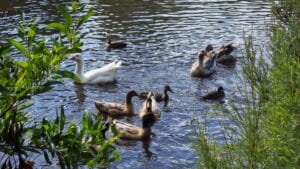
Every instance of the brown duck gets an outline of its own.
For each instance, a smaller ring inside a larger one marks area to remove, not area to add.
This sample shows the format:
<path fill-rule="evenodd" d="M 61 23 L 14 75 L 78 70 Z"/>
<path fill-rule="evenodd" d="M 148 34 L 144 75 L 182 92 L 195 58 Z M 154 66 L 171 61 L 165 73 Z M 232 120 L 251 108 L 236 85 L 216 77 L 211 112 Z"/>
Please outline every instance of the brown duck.
<path fill-rule="evenodd" d="M 226 43 L 228 44 L 223 45 L 219 48 L 215 49 L 215 51 L 217 54 L 217 58 L 219 58 L 225 55 L 229 55 L 235 48 L 233 45 L 233 42 L 229 42 L 231 43 Z"/>
<path fill-rule="evenodd" d="M 116 127 L 118 137 L 122 139 L 137 140 L 145 140 L 151 136 L 152 132 L 151 133 L 151 128 L 155 122 L 155 118 L 153 114 L 151 113 L 149 113 L 142 117 L 142 128 L 135 125 L 134 125 L 117 120 L 114 120 L 113 123 Z"/>
<path fill-rule="evenodd" d="M 109 38 L 107 41 L 107 45 L 106 43 L 107 47 L 107 50 L 115 49 L 119 49 L 124 48 L 127 46 L 127 43 L 121 40 L 117 40 L 113 41 Z"/>
<path fill-rule="evenodd" d="M 161 101 L 167 102 L 169 99 L 168 91 L 172 93 L 173 93 L 173 92 L 169 85 L 167 85 L 164 87 L 163 94 L 161 93 L 155 93 L 153 94 L 156 101 L 159 102 L 163 102 Z M 148 96 L 149 92 L 141 92 L 139 96 L 142 99 L 146 99 Z"/>
<path fill-rule="evenodd" d="M 232 42 L 229 43 L 224 45 L 219 48 L 215 49 L 215 53 L 217 54 L 217 63 L 227 65 L 234 63 L 237 61 L 235 57 L 229 54 L 236 48 L 234 47 Z M 214 50 L 211 44 L 210 44 L 205 48 L 204 53 L 205 54 L 213 50 Z"/>
<path fill-rule="evenodd" d="M 136 91 L 132 90 L 131 90 L 127 92 L 125 104 L 123 104 L 112 102 L 99 101 L 95 100 L 95 105 L 98 110 L 100 114 L 105 114 L 110 116 L 114 118 L 125 116 L 133 116 L 134 114 L 134 110 L 132 102 L 132 97 L 137 96 L 138 96 L 138 93 Z"/>
<path fill-rule="evenodd" d="M 207 99 L 219 99 L 224 97 L 225 95 L 225 93 L 223 87 L 218 87 L 218 90 L 212 91 L 207 94 L 201 98 L 204 99 L 206 100 Z"/>

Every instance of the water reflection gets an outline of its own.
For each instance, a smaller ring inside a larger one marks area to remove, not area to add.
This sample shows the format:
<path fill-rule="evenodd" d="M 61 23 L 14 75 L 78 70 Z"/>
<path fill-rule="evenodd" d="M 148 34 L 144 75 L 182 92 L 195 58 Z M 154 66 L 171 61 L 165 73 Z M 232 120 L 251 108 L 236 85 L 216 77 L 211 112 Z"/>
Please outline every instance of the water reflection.
<path fill-rule="evenodd" d="M 78 103 L 83 104 L 85 101 L 87 97 L 86 92 L 86 91 L 83 84 L 74 83 L 74 91 L 76 95 L 77 101 Z"/>
<path fill-rule="evenodd" d="M 149 149 L 151 144 L 151 139 L 150 138 L 145 140 L 144 139 L 143 144 L 144 154 L 146 158 L 151 159 L 153 154 Z"/>
<path fill-rule="evenodd" d="M 126 94 L 129 89 L 140 91 L 147 89 L 161 89 L 163 84 L 169 84 L 177 92 L 170 95 L 171 99 L 167 105 L 159 104 L 163 115 L 160 121 L 153 126 L 153 131 L 158 135 L 148 143 L 132 142 L 121 146 L 115 145 L 121 153 L 123 161 L 111 164 L 108 168 L 160 168 L 191 168 L 196 162 L 197 158 L 193 149 L 189 146 L 194 124 L 190 124 L 191 119 L 196 118 L 202 120 L 206 116 L 205 112 L 210 110 L 213 103 L 200 100 L 199 97 L 208 90 L 216 86 L 226 86 L 225 107 L 230 99 L 237 101 L 241 105 L 243 101 L 236 88 L 237 80 L 236 74 L 242 70 L 239 61 L 233 67 L 217 66 L 217 73 L 207 79 L 191 78 L 189 72 L 191 65 L 195 60 L 197 51 L 204 48 L 208 44 L 219 46 L 227 42 L 235 40 L 243 42 L 244 33 L 251 33 L 261 42 L 266 41 L 264 25 L 269 22 L 270 14 L 270 7 L 267 1 L 261 0 L 248 1 L 240 0 L 201 0 L 155 0 L 151 1 L 143 0 L 90 0 L 90 5 L 94 7 L 95 14 L 82 28 L 81 35 L 84 39 L 83 54 L 86 58 L 86 66 L 97 64 L 96 59 L 105 64 L 117 59 L 122 61 L 123 67 L 117 73 L 117 82 L 113 84 L 99 85 L 69 85 L 75 88 L 62 89 L 58 87 L 49 93 L 34 98 L 37 105 L 32 107 L 37 117 L 53 117 L 52 108 L 58 107 L 64 99 L 63 104 L 67 107 L 66 112 L 67 119 L 81 119 L 83 109 L 96 110 L 93 100 L 98 99 L 123 103 Z M 61 3 L 69 4 L 73 1 L 53 0 L 36 1 L 30 0 L 24 1 L 20 0 L 21 4 L 13 4 L 22 8 L 28 18 L 34 18 L 38 16 L 43 18 L 42 23 L 47 23 L 51 21 L 61 21 L 61 17 L 57 14 L 56 5 Z M 0 12 L 0 38 L 14 36 L 18 33 L 12 30 L 17 15 L 11 14 L 4 15 Z M 128 42 L 129 46 L 125 49 L 107 52 L 105 48 L 106 32 Z M 139 126 L 142 121 L 137 117 L 122 120 Z M 73 71 L 73 63 L 66 62 L 60 69 Z M 133 102 L 136 112 L 141 107 L 142 101 L 134 98 Z M 214 131 L 221 131 L 219 126 L 214 128 L 215 123 L 208 123 L 208 127 L 213 127 Z M 238 49 L 236 55 L 241 57 L 242 51 Z M 46 110 L 50 113 L 43 113 L 39 110 Z M 141 155 L 142 160 L 135 159 Z M 215 139 L 224 139 L 219 136 Z"/>

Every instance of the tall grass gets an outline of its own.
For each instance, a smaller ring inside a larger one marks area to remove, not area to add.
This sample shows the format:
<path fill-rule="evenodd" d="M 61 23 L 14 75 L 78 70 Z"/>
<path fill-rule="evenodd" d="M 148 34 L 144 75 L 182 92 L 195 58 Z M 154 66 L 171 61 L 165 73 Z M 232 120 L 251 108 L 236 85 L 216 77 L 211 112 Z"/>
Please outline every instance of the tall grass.
<path fill-rule="evenodd" d="M 271 1 L 273 14 L 276 19 L 270 30 L 270 47 L 266 49 L 269 54 L 267 59 L 271 59 L 271 64 L 267 64 L 261 52 L 254 48 L 253 36 L 245 39 L 245 50 L 242 65 L 244 85 L 246 101 L 246 106 L 242 108 L 233 104 L 230 111 L 225 109 L 231 115 L 227 116 L 234 122 L 238 129 L 230 128 L 234 131 L 236 139 L 233 142 L 220 145 L 215 143 L 207 137 L 204 128 L 199 128 L 196 133 L 197 138 L 193 144 L 200 158 L 198 168 L 300 168 L 300 65 L 300 1 L 296 0 L 281 0 L 279 1 Z M 227 127 L 223 125 L 223 129 L 228 131 Z"/>

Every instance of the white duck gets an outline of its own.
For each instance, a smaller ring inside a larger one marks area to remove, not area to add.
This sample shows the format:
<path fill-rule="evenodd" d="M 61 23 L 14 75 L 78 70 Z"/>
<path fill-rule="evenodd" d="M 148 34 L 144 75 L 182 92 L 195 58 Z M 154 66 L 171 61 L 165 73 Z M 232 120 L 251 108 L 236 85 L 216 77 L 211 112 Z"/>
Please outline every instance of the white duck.
<path fill-rule="evenodd" d="M 213 51 L 208 52 L 204 51 L 201 51 L 198 56 L 198 61 L 197 61 L 192 65 L 191 72 L 191 76 L 196 77 L 203 77 L 208 76 L 216 72 L 216 58 L 217 56 L 215 52 Z"/>
<path fill-rule="evenodd" d="M 74 73 L 79 77 L 81 83 L 93 84 L 106 83 L 114 82 L 116 79 L 116 73 L 119 67 L 120 69 L 121 65 L 121 61 L 117 61 L 117 60 L 100 68 L 95 69 L 85 72 L 84 71 L 84 67 L 83 58 L 79 55 L 75 55 L 69 58 L 77 63 L 76 64 L 76 65 Z"/>

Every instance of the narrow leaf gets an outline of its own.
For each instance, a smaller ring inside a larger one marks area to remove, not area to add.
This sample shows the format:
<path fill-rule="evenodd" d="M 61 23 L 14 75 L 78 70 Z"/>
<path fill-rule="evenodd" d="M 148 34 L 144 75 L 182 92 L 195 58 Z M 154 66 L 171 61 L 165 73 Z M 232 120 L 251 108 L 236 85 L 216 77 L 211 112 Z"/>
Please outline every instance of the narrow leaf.
<path fill-rule="evenodd" d="M 18 49 L 21 53 L 27 57 L 29 57 L 29 55 L 25 47 L 19 42 L 12 39 L 8 41 L 10 42 L 9 43 Z"/>
<path fill-rule="evenodd" d="M 64 127 L 65 121 L 65 115 L 63 106 L 61 106 L 61 108 L 60 112 L 61 110 L 60 114 L 61 118 L 60 116 L 60 131 L 61 133 Z"/>
<path fill-rule="evenodd" d="M 72 4 L 72 10 L 75 11 L 77 10 L 79 3 L 80 2 L 74 1 Z"/>
<path fill-rule="evenodd" d="M 46 26 L 47 29 L 56 29 L 65 34 L 66 34 L 66 27 L 61 23 L 60 23 L 54 22 L 56 23 L 51 23 Z"/>
<path fill-rule="evenodd" d="M 92 6 L 88 11 L 86 15 L 84 17 L 84 21 L 87 21 L 93 14 L 93 10 L 94 10 Z"/>
<path fill-rule="evenodd" d="M 72 23 L 72 19 L 71 15 L 70 15 L 65 7 L 66 6 L 60 5 L 59 4 L 59 8 L 58 8 L 61 14 L 63 15 L 66 22 L 66 27 L 69 28 L 70 27 Z"/>
<path fill-rule="evenodd" d="M 52 164 L 49 157 L 47 152 L 46 151 L 42 152 L 44 153 L 44 157 L 46 161 L 48 164 Z"/>
<path fill-rule="evenodd" d="M 4 87 L 0 85 L 0 93 L 5 94 L 10 94 L 11 92 L 7 89 Z"/>
<path fill-rule="evenodd" d="M 59 70 L 61 71 L 54 72 L 59 75 L 63 78 L 70 78 L 78 82 L 82 81 L 77 77 L 77 75 L 72 72 L 68 71 L 63 71 Z"/>

